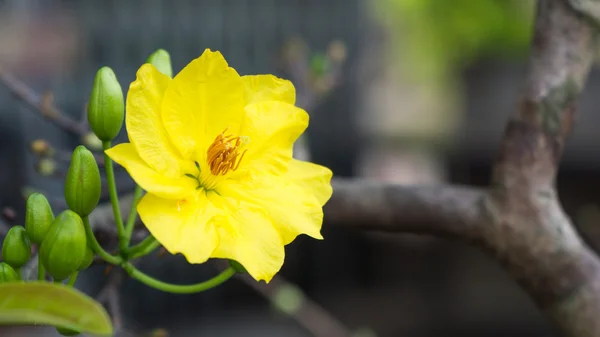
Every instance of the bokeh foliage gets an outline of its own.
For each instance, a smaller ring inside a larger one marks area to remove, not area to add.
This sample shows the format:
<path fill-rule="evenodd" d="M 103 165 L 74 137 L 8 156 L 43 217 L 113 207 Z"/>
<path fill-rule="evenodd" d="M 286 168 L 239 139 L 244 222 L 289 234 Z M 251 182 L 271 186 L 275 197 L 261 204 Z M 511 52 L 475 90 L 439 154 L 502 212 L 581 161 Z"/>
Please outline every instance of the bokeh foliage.
<path fill-rule="evenodd" d="M 401 60 L 407 69 L 411 69 L 411 75 L 423 79 L 433 79 L 444 77 L 481 57 L 506 58 L 520 58 L 526 53 L 532 32 L 534 0 L 380 0 L 376 6 L 376 15 L 391 29 L 394 60 Z"/>

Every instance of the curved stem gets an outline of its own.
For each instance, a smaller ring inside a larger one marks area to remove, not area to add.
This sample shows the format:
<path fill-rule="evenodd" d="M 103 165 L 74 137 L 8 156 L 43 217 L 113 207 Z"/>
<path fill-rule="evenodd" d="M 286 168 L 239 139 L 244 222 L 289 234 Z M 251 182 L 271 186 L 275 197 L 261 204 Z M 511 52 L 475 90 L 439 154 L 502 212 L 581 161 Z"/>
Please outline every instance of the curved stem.
<path fill-rule="evenodd" d="M 136 245 L 130 248 L 127 253 L 129 259 L 133 259 L 145 256 L 149 254 L 159 247 L 160 247 L 160 243 L 151 235 L 150 235 L 143 240 L 143 241 Z"/>
<path fill-rule="evenodd" d="M 37 258 L 38 260 L 38 265 L 37 270 L 38 274 L 37 276 L 39 281 L 44 281 L 45 279 L 45 268 L 42 263 L 41 258 L 41 257 L 38 252 Z"/>
<path fill-rule="evenodd" d="M 88 244 L 92 250 L 104 260 L 109 263 L 116 265 L 118 265 L 123 262 L 121 258 L 117 256 L 112 255 L 107 252 L 101 247 L 96 238 L 89 222 L 89 218 L 86 216 L 82 218 L 84 225 Z"/>
<path fill-rule="evenodd" d="M 166 292 L 180 294 L 196 293 L 208 290 L 217 286 L 223 283 L 233 276 L 236 272 L 233 268 L 229 267 L 218 275 L 206 281 L 200 283 L 188 285 L 177 285 L 164 282 L 147 275 L 142 272 L 129 263 L 124 263 L 122 267 L 133 278 L 153 288 Z"/>
<path fill-rule="evenodd" d="M 74 273 L 69 277 L 69 279 L 67 285 L 70 287 L 72 287 L 75 283 L 77 279 L 79 273 L 78 271 Z"/>
<path fill-rule="evenodd" d="M 125 225 L 125 229 L 126 245 L 128 246 L 130 242 L 133 230 L 135 226 L 135 221 L 137 216 L 137 212 L 136 207 L 141 197 L 143 192 L 142 188 L 138 185 L 136 185 L 133 199 L 131 207 L 126 224 Z"/>
<path fill-rule="evenodd" d="M 110 157 L 104 151 L 105 166 L 106 176 L 109 192 L 110 200 L 112 207 L 118 234 L 119 244 L 119 249 L 122 253 L 127 249 L 126 235 L 120 210 L 117 193 L 115 180 L 113 167 L 113 163 Z M 103 148 L 105 151 L 111 147 L 111 141 L 103 141 Z"/>

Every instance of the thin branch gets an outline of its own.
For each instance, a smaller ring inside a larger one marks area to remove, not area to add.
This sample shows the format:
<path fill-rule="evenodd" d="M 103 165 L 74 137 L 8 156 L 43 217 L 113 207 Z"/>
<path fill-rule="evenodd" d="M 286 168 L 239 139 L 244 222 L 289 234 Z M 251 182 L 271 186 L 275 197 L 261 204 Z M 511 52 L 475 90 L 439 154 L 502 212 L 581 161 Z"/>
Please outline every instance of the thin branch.
<path fill-rule="evenodd" d="M 123 271 L 119 268 L 113 268 L 105 285 L 96 297 L 98 302 L 106 304 L 110 313 L 115 331 L 120 331 L 123 326 L 123 321 L 120 303 L 120 297 L 119 290 L 123 276 Z"/>
<path fill-rule="evenodd" d="M 48 93 L 39 95 L 32 90 L 25 84 L 4 69 L 0 68 L 0 82 L 4 84 L 9 90 L 14 95 L 19 99 L 30 106 L 38 110 L 43 117 L 62 129 L 76 135 L 83 136 L 86 132 L 86 127 L 79 122 L 74 120 L 54 106 L 52 93 Z"/>
<path fill-rule="evenodd" d="M 23 279 L 26 280 L 33 280 L 37 279 L 38 259 L 37 251 L 36 253 L 32 255 L 31 259 L 21 268 L 21 274 Z"/>
<path fill-rule="evenodd" d="M 288 314 L 315 337 L 347 337 L 352 336 L 350 329 L 340 322 L 331 314 L 309 298 L 303 294 L 299 294 L 299 307 Z M 238 278 L 248 286 L 252 288 L 265 298 L 272 302 L 277 301 L 277 293 L 285 289 L 295 289 L 297 287 L 278 275 L 273 278 L 269 284 L 259 283 L 247 275 L 240 275 Z"/>

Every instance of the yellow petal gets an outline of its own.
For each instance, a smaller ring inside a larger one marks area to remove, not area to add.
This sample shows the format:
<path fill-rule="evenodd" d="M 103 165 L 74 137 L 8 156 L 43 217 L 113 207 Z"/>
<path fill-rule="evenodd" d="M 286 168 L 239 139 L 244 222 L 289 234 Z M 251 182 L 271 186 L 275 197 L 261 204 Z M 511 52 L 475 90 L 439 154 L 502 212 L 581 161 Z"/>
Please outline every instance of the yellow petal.
<path fill-rule="evenodd" d="M 250 203 L 269 212 L 275 226 L 282 238 L 284 244 L 288 244 L 301 234 L 305 234 L 316 239 L 322 239 L 321 230 L 323 219 L 323 212 L 322 207 L 331 196 L 332 188 L 330 182 L 333 173 L 327 168 L 311 163 L 299 161 L 294 159 L 290 163 L 289 171 L 283 176 L 279 177 L 270 176 L 263 173 L 256 173 L 237 180 L 227 180 L 221 183 L 218 189 L 218 193 Z"/>
<path fill-rule="evenodd" d="M 218 258 L 227 258 L 235 260 L 243 265 L 250 275 L 257 281 L 264 280 L 268 283 L 272 278 L 282 267 L 285 255 L 284 247 L 279 234 L 274 228 L 268 215 L 265 211 L 239 200 L 222 197 L 211 191 L 208 196 L 214 205 L 226 211 L 228 216 L 219 222 L 215 222 L 219 237 L 219 244 L 211 256 Z"/>
<path fill-rule="evenodd" d="M 195 198 L 190 198 L 184 201 L 176 201 L 163 199 L 148 193 L 141 200 L 137 207 L 141 219 L 152 235 L 172 254 L 182 253 L 190 263 L 202 263 L 207 261 L 219 243 L 219 239 L 214 224 L 214 219 L 220 217 L 221 211 L 213 206 L 206 197 L 205 193 L 198 193 Z"/>
<path fill-rule="evenodd" d="M 150 64 L 145 64 L 138 70 L 136 79 L 130 86 L 126 103 L 126 127 L 130 141 L 135 147 L 140 156 L 148 165 L 159 173 L 174 177 L 182 175 L 177 154 L 174 149 L 162 124 L 160 111 L 164 93 L 171 79 L 163 74 Z"/>
<path fill-rule="evenodd" d="M 240 165 L 240 172 L 247 171 L 259 171 L 265 173 L 280 174 L 286 171 L 289 162 L 292 158 L 293 144 L 308 126 L 309 116 L 304 110 L 287 103 L 276 101 L 260 101 L 246 106 L 246 116 L 240 134 L 248 138 L 247 151 Z"/>
<path fill-rule="evenodd" d="M 134 181 L 146 191 L 167 199 L 179 199 L 194 191 L 196 183 L 191 179 L 186 177 L 182 178 L 170 178 L 160 174 L 146 164 L 140 157 L 131 143 L 121 143 L 105 151 L 108 156 L 114 161 L 126 169 Z"/>
<path fill-rule="evenodd" d="M 246 95 L 247 104 L 255 102 L 272 100 L 273 101 L 282 101 L 294 105 L 296 98 L 296 94 L 294 86 L 290 81 L 278 78 L 272 75 L 247 75 L 241 77 L 244 83 Z"/>
<path fill-rule="evenodd" d="M 213 52 L 207 49 L 201 56 L 190 63 L 176 76 L 166 90 L 162 107 L 162 116 L 165 127 L 178 150 L 186 158 L 191 159 L 200 146 L 203 152 L 225 128 L 230 127 L 229 131 L 237 134 L 243 118 L 244 96 L 244 89 L 241 78 L 234 69 L 230 68 L 220 52 Z"/>
<path fill-rule="evenodd" d="M 333 174 L 331 170 L 323 166 L 308 162 L 292 159 L 289 164 L 289 167 L 285 179 L 289 179 L 304 190 L 307 193 L 313 194 L 317 199 L 322 207 L 330 198 L 332 194 L 331 178 Z"/>

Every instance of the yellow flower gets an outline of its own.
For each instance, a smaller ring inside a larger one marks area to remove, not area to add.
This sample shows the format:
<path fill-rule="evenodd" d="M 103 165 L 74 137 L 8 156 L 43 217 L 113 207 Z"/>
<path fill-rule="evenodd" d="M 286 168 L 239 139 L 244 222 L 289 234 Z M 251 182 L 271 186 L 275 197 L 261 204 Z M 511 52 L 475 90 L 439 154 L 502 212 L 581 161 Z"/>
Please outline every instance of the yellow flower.
<path fill-rule="evenodd" d="M 211 258 L 228 258 L 240 262 L 253 278 L 268 282 L 280 269 L 284 260 L 284 247 L 302 233 L 320 240 L 323 215 L 322 207 L 331 196 L 331 171 L 324 167 L 292 158 L 292 145 L 308 126 L 308 114 L 295 105 L 295 90 L 291 82 L 269 75 L 241 76 L 229 66 L 221 54 L 207 49 L 201 56 L 190 63 L 173 79 L 161 74 L 152 64 L 145 64 L 138 70 L 136 79 L 130 86 L 126 103 L 126 126 L 130 142 L 117 145 L 105 152 L 116 162 L 125 168 L 136 182 L 147 192 L 137 207 L 141 218 L 153 236 L 172 254 L 182 253 L 190 263 L 202 263 Z"/>

